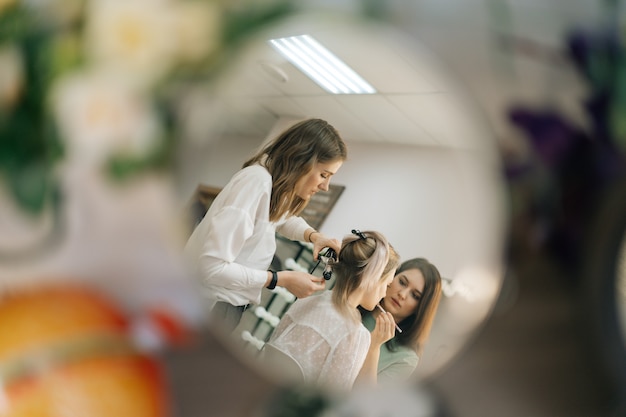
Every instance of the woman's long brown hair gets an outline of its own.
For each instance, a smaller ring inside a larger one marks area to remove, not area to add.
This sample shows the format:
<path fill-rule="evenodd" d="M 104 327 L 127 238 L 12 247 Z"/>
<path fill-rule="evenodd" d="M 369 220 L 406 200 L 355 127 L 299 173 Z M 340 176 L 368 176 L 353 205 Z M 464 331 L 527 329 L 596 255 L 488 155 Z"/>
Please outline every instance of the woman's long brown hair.
<path fill-rule="evenodd" d="M 306 205 L 307 201 L 297 196 L 295 192 L 295 187 L 298 180 L 312 170 L 315 163 L 325 163 L 337 161 L 344 161 L 347 157 L 347 147 L 335 128 L 325 121 L 320 119 L 308 119 L 295 124 L 287 129 L 266 145 L 261 148 L 257 153 L 243 164 L 243 168 L 255 164 L 260 164 L 268 170 L 272 177 L 272 192 L 270 202 L 270 221 L 277 221 L 285 215 L 299 215 Z"/>
<path fill-rule="evenodd" d="M 438 269 L 425 258 L 414 258 L 403 262 L 397 270 L 396 276 L 406 270 L 416 269 L 420 270 L 425 280 L 424 290 L 414 313 L 403 320 L 399 325 L 404 330 L 388 342 L 387 345 L 393 352 L 397 343 L 412 348 L 420 355 L 430 334 L 436 312 L 438 308 L 442 292 L 442 280 Z"/>

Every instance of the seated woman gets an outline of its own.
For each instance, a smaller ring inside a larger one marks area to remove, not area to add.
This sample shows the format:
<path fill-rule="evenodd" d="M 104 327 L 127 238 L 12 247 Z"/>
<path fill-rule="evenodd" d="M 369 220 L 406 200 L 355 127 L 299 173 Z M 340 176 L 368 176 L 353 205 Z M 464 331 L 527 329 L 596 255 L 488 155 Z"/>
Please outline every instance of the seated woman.
<path fill-rule="evenodd" d="M 372 341 L 363 367 L 358 377 L 359 382 L 363 381 L 376 382 L 380 384 L 403 381 L 410 377 L 417 366 L 420 355 L 428 338 L 441 296 L 442 288 L 441 276 L 437 268 L 424 258 L 415 258 L 403 262 L 397 270 L 396 275 L 380 303 L 382 310 L 378 308 L 372 311 L 361 310 L 363 323 L 372 333 Z M 381 312 L 390 313 L 401 332 L 396 328 L 385 323 L 389 317 Z M 385 329 L 392 330 L 385 334 Z"/>
<path fill-rule="evenodd" d="M 377 232 L 353 230 L 351 235 L 344 237 L 336 262 L 331 262 L 332 273 L 336 276 L 333 289 L 316 294 L 305 299 L 298 299 L 286 312 L 261 352 L 261 358 L 267 360 L 270 352 L 278 352 L 296 364 L 300 371 L 302 381 L 334 392 L 350 390 L 363 364 L 370 346 L 370 333 L 362 324 L 358 306 L 372 311 L 384 295 L 399 263 L 399 257 L 383 235 Z"/>

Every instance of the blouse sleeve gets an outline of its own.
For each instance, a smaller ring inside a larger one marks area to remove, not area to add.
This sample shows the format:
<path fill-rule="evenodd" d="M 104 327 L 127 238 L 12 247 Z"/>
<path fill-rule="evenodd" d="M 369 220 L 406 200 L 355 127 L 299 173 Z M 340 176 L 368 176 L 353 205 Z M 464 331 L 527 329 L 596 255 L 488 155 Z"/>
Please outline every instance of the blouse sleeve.
<path fill-rule="evenodd" d="M 276 231 L 283 236 L 291 240 L 304 241 L 304 233 L 307 229 L 311 227 L 304 219 L 298 216 L 290 216 L 282 222 L 278 224 Z"/>
<path fill-rule="evenodd" d="M 329 355 L 329 360 L 325 363 L 320 375 L 319 382 L 322 386 L 334 388 L 346 391 L 351 389 L 364 362 L 370 343 L 370 334 L 364 327 L 362 331 L 354 332 L 346 335 Z"/>
<path fill-rule="evenodd" d="M 219 283 L 223 288 L 236 290 L 243 295 L 249 288 L 251 300 L 255 298 L 260 288 L 265 284 L 267 277 L 267 271 L 250 268 L 234 262 L 247 238 L 251 235 L 254 226 L 250 217 L 245 211 L 232 207 L 225 207 L 211 219 L 208 227 L 209 231 L 203 244 L 199 260 L 200 273 L 205 282 Z"/>
<path fill-rule="evenodd" d="M 304 374 L 305 381 L 311 383 L 317 383 L 319 380 L 320 370 L 324 367 L 324 363 L 327 359 L 331 350 L 330 346 L 326 339 L 314 328 L 309 325 L 295 322 L 290 314 L 285 314 L 281 319 L 279 323 L 270 337 L 268 344 L 272 345 L 294 359 L 300 366 Z M 290 307 L 290 311 L 297 309 L 300 300 L 296 300 L 296 302 Z"/>
<path fill-rule="evenodd" d="M 379 372 L 377 376 L 378 378 L 378 383 L 382 385 L 406 381 L 412 374 L 418 365 L 419 359 L 417 355 L 413 354 L 414 355 L 404 355 L 387 367 Z"/>

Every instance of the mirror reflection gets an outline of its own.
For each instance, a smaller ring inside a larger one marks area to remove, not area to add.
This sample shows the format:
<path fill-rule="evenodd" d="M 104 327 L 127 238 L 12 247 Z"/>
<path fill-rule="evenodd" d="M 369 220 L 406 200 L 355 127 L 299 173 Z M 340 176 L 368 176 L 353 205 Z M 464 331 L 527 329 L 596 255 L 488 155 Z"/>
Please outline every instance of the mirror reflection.
<path fill-rule="evenodd" d="M 393 278 L 401 262 L 419 257 L 435 267 L 440 278 L 441 300 L 436 304 L 428 340 L 420 340 L 420 348 L 410 378 L 426 378 L 454 358 L 490 312 L 501 284 L 502 229 L 504 224 L 499 165 L 488 126 L 467 94 L 438 61 L 414 39 L 406 37 L 388 27 L 336 16 L 297 16 L 261 34 L 239 56 L 227 76 L 217 84 L 191 92 L 183 99 L 184 117 L 187 123 L 186 144 L 179 156 L 180 200 L 185 201 L 190 213 L 190 234 L 202 226 L 201 219 L 245 164 L 265 146 L 300 122 L 316 118 L 328 122 L 346 145 L 347 157 L 339 153 L 327 160 L 316 160 L 305 172 L 319 168 L 323 184 L 315 185 L 317 191 L 300 213 L 308 224 L 295 227 L 290 235 L 278 233 L 267 247 L 276 249 L 258 270 L 256 291 L 247 302 L 232 299 L 234 304 L 245 306 L 232 331 L 225 332 L 225 339 L 241 352 L 243 360 L 257 367 L 260 354 L 296 300 L 305 300 L 333 289 L 339 275 L 333 271 L 334 279 L 322 279 L 325 265 L 317 265 L 317 254 L 329 246 L 338 252 L 355 239 L 354 230 L 380 233 L 399 255 L 399 262 L 387 271 L 379 266 L 372 275 L 375 284 L 385 283 L 380 294 L 373 292 L 375 302 L 359 298 L 359 304 L 389 325 L 403 320 L 394 312 L 393 297 L 380 305 L 390 316 L 378 312 L 378 303 L 390 289 L 400 285 L 401 277 Z M 331 94 L 310 79 L 267 42 L 273 39 L 309 34 L 343 61 L 376 89 L 375 94 Z M 280 275 L 310 275 L 319 279 L 324 289 L 299 297 L 281 284 Z M 426 293 L 426 276 L 405 275 L 403 281 L 413 291 L 408 296 L 419 298 Z M 224 233 L 252 226 L 234 222 Z M 277 284 L 271 271 L 290 271 L 279 275 Z M 276 371 L 276 377 L 285 378 L 286 371 Z M 275 368 L 259 365 L 273 375 Z M 388 252 L 383 258 L 385 266 L 389 260 Z M 372 253 L 363 254 L 370 260 Z"/>

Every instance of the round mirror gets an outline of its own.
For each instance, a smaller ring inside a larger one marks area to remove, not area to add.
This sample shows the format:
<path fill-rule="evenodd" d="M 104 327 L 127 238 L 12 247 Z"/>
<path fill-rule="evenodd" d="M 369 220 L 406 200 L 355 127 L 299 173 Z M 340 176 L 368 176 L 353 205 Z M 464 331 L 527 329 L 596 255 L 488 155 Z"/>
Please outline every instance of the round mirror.
<path fill-rule="evenodd" d="M 308 205 L 302 216 L 327 235 L 340 239 L 353 229 L 378 230 L 385 234 L 403 259 L 424 257 L 437 266 L 443 277 L 443 295 L 428 342 L 414 374 L 415 379 L 427 378 L 450 362 L 482 324 L 494 305 L 502 280 L 502 260 L 504 212 L 500 165 L 491 131 L 479 109 L 463 87 L 419 41 L 383 24 L 343 16 L 308 13 L 291 17 L 260 33 L 239 52 L 221 80 L 190 92 L 182 100 L 183 116 L 187 125 L 185 143 L 179 154 L 178 189 L 180 199 L 191 211 L 192 229 L 221 189 L 261 144 L 296 122 L 308 118 L 322 118 L 335 127 L 348 145 L 348 158 L 332 180 L 330 191 Z M 271 40 L 307 35 L 320 43 L 376 89 L 365 94 L 333 94 L 314 82 L 272 46 Z M 261 303 L 247 308 L 236 331 L 224 338 L 245 362 L 256 368 L 256 357 L 283 314 L 296 297 L 279 289 L 264 291 Z M 321 276 L 321 269 L 315 270 L 310 245 L 278 239 L 275 261 L 279 268 L 311 271 Z M 262 369 L 281 379 L 280 370 Z"/>

